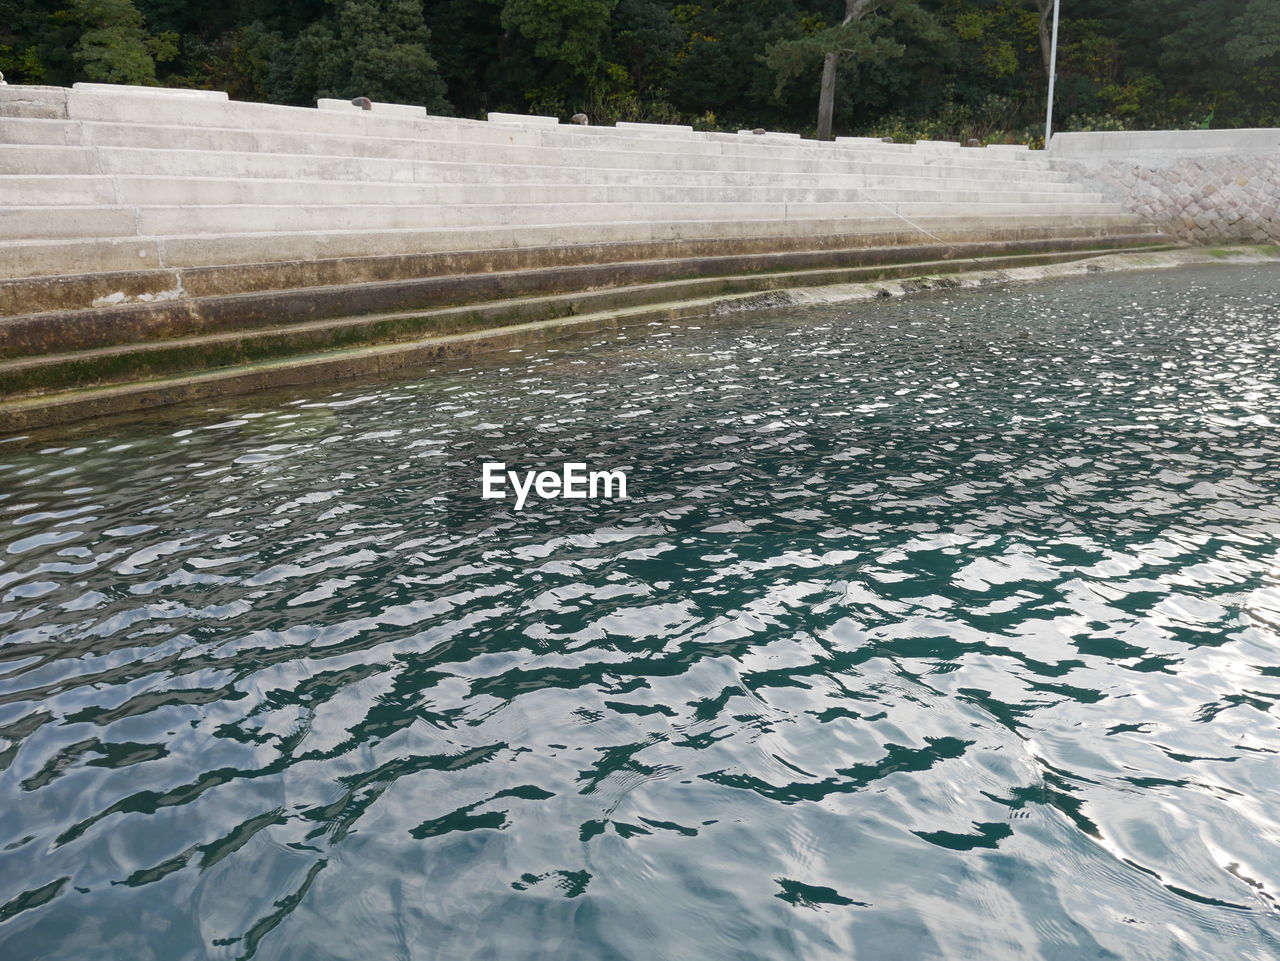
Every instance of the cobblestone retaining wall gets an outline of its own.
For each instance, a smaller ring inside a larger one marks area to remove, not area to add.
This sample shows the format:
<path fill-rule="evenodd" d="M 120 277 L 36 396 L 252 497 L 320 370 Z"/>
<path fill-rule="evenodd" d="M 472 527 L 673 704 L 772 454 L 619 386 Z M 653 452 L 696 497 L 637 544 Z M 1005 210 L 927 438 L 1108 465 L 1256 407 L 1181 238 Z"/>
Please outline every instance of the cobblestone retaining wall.
<path fill-rule="evenodd" d="M 1280 243 L 1280 130 L 1251 130 L 1243 131 L 1200 131 L 1111 134 L 1066 134 L 1055 137 L 1051 152 L 1053 166 L 1082 184 L 1089 184 L 1182 241 L 1198 244 L 1226 242 Z"/>
<path fill-rule="evenodd" d="M 1080 184 L 1093 184 L 1109 198 L 1124 203 L 1128 209 L 1184 241 L 1200 244 L 1223 242 L 1280 242 L 1280 161 L 1258 156 L 1232 156 L 1213 158 L 1177 158 L 1170 162 L 1064 161 L 1055 164 Z"/>

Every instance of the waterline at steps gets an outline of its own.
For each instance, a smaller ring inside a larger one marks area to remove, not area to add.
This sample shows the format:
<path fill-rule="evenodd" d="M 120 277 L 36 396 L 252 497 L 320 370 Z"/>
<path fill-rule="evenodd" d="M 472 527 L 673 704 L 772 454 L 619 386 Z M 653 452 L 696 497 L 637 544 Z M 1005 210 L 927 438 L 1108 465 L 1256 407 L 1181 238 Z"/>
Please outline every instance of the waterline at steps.
<path fill-rule="evenodd" d="M 1280 248 L 1258 247 L 1208 251 L 1162 247 L 1085 257 L 1064 254 L 903 265 L 898 279 L 887 269 L 876 282 L 826 283 L 819 287 L 772 288 L 766 293 L 730 293 L 644 305 L 625 290 L 572 295 L 570 312 L 547 309 L 567 298 L 534 298 L 435 311 L 428 317 L 397 315 L 363 317 L 359 322 L 388 331 L 426 321 L 441 332 L 401 342 L 384 338 L 378 344 L 328 347 L 299 354 L 311 336 L 348 333 L 344 322 L 296 325 L 271 332 L 261 331 L 155 343 L 154 360 L 190 349 L 248 349 L 268 337 L 297 338 L 288 357 L 245 361 L 189 375 L 161 376 L 110 385 L 0 401 L 0 425 L 11 432 L 111 415 L 134 414 L 163 407 L 264 390 L 333 383 L 373 376 L 399 376 L 441 361 L 555 342 L 563 338 L 606 333 L 627 327 L 715 317 L 724 313 L 764 307 L 839 303 L 939 289 L 982 286 L 1117 270 L 1146 270 L 1197 264 L 1280 262 Z M 129 349 L 97 352 L 102 359 L 127 356 Z M 482 329 L 469 330 L 467 320 L 483 317 Z M 510 326 L 486 326 L 499 316 Z M 920 274 L 928 265 L 939 269 L 938 273 Z M 20 369 L 22 362 L 6 366 L 7 371 Z"/>
<path fill-rule="evenodd" d="M 579 127 L 501 116 L 487 122 L 433 118 L 388 104 L 366 112 L 338 103 L 317 110 L 231 102 L 217 93 L 80 85 L 75 88 L 0 87 L 0 399 L 0 430 L 77 417 L 60 393 L 221 369 L 312 352 L 427 338 L 698 298 L 953 269 L 984 258 L 1059 260 L 1101 249 L 1146 248 L 1168 242 L 1161 232 L 1048 167 L 1041 156 L 1025 150 L 851 141 L 823 144 L 785 137 L 701 133 L 659 126 Z M 227 391 L 244 389 L 253 378 L 215 377 Z"/>

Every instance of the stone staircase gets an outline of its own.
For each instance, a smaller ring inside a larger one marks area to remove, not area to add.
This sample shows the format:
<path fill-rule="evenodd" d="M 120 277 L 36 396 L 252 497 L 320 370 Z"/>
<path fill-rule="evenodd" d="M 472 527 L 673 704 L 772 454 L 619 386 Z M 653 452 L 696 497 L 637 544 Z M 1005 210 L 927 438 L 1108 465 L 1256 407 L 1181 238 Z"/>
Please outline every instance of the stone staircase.
<path fill-rule="evenodd" d="M 431 118 L 418 108 L 322 101 L 320 110 L 231 102 L 222 93 L 84 85 L 74 88 L 0 87 L 0 432 L 281 384 L 309 383 L 410 366 L 450 353 L 467 353 L 646 317 L 706 314 L 727 298 L 771 290 L 1077 257 L 1099 250 L 1166 245 L 1158 230 L 1051 169 L 1039 154 L 1014 148 L 965 149 L 946 144 L 897 145 L 851 138 L 824 145 L 778 134 L 712 134 L 656 125 L 566 126 L 545 118 L 492 116 L 487 122 Z"/>

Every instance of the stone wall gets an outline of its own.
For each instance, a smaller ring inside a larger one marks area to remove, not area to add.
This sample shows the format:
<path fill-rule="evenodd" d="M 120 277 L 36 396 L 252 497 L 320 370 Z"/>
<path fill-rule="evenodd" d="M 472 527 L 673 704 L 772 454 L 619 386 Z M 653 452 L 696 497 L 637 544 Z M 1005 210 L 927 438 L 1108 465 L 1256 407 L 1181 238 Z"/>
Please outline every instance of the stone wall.
<path fill-rule="evenodd" d="M 1166 131 L 1146 133 L 1103 133 L 1061 134 L 1055 137 L 1050 152 L 1054 166 L 1082 185 L 1089 185 L 1179 239 L 1196 245 L 1225 242 L 1280 243 L 1280 130 L 1243 130 L 1239 131 Z"/>

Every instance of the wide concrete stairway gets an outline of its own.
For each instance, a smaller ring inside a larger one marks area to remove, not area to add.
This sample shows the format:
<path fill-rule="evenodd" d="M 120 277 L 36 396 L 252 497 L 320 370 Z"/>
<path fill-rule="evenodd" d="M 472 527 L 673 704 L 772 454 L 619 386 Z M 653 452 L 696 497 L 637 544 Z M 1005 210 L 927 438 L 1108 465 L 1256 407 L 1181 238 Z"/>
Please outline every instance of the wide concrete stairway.
<path fill-rule="evenodd" d="M 493 115 L 485 122 L 428 117 L 421 108 L 322 101 L 318 110 L 232 102 L 223 94 L 81 84 L 74 88 L 0 87 L 0 432 L 276 385 L 324 382 L 626 321 L 710 313 L 727 299 L 777 289 L 1081 257 L 1099 249 L 1146 248 L 1169 242 L 1156 229 L 1051 170 L 1041 155 L 1019 148 L 966 149 L 950 144 L 897 145 L 849 138 L 825 145 L 781 134 L 713 134 L 656 125 L 570 126 L 545 118 Z"/>

